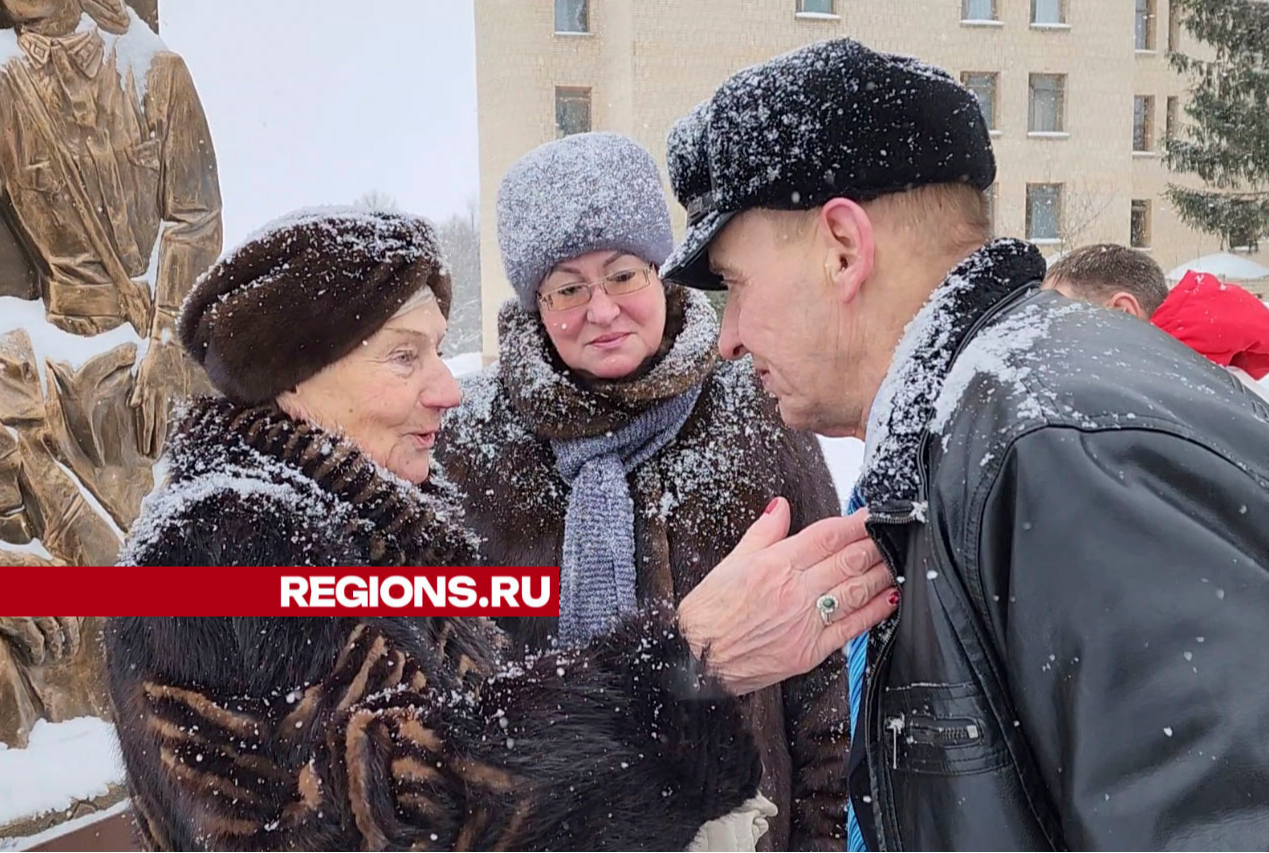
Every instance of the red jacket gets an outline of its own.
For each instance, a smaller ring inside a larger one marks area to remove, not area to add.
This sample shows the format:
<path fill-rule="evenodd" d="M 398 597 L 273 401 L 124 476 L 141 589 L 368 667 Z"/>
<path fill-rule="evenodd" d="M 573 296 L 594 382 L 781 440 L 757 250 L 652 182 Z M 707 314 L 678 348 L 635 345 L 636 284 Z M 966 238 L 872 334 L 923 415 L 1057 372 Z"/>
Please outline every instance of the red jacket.
<path fill-rule="evenodd" d="M 1269 374 L 1269 307 L 1254 295 L 1238 285 L 1223 283 L 1215 276 L 1191 271 L 1186 274 L 1152 316 L 1151 320 L 1156 326 L 1220 365 L 1237 367 L 1259 380 Z"/>

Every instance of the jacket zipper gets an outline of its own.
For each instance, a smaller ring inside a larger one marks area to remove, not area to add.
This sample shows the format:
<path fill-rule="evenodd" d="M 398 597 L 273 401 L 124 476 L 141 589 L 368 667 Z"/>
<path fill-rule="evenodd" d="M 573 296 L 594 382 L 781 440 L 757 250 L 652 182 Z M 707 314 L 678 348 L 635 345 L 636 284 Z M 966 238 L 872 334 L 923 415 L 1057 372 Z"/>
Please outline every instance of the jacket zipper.
<path fill-rule="evenodd" d="M 918 501 L 898 501 L 878 506 L 876 512 L 869 506 L 869 522 L 884 525 L 900 526 L 925 519 L 928 508 L 927 455 L 932 437 L 927 426 L 923 433 L 918 449 L 917 473 L 918 479 Z M 886 639 L 878 655 L 876 665 L 866 688 L 864 715 L 864 731 L 873 732 L 875 712 L 879 695 L 877 687 L 884 679 L 897 634 L 897 623 L 902 611 L 902 599 L 894 617 L 895 627 Z M 974 322 L 958 344 L 948 365 L 949 371 L 971 340 L 990 322 L 1021 299 L 1036 282 L 1030 282 L 1019 288 Z M 888 844 L 888 839 L 900 841 L 897 825 L 890 826 L 879 788 L 878 774 L 873 772 L 873 762 L 869 761 L 869 773 L 874 812 L 879 818 L 876 822 L 878 842 L 882 851 L 902 848 Z M 882 550 L 893 580 L 899 583 L 895 562 L 899 558 L 886 555 Z M 893 752 L 892 762 L 897 766 L 897 748 Z M 885 732 L 878 728 L 875 734 L 884 739 Z M 877 764 L 880 770 L 885 761 Z"/>
<path fill-rule="evenodd" d="M 983 723 L 972 718 L 952 718 L 943 720 L 923 714 L 900 714 L 886 719 L 885 724 L 886 730 L 892 733 L 893 747 L 896 754 L 900 737 L 908 743 L 941 746 L 958 746 L 973 743 L 983 737 Z"/>

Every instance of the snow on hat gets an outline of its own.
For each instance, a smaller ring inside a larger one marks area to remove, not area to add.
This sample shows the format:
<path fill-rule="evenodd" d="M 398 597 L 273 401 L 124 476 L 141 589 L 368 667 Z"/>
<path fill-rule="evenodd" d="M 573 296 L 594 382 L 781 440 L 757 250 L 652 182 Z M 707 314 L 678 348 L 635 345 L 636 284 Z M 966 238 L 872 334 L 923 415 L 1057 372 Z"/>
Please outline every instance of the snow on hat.
<path fill-rule="evenodd" d="M 674 247 L 669 212 L 654 160 L 646 150 L 627 137 L 606 131 L 572 135 L 541 145 L 514 163 L 502 180 L 497 199 L 498 238 L 506 274 L 525 311 L 536 312 L 538 287 L 555 265 L 595 250 L 625 251 L 659 267 Z"/>
<path fill-rule="evenodd" d="M 817 43 L 741 71 L 726 80 L 711 99 L 703 142 L 689 133 L 671 134 L 670 148 L 705 146 L 712 189 L 691 204 L 686 238 L 665 265 L 662 276 L 696 287 L 718 290 L 722 282 L 708 270 L 706 247 L 735 214 L 750 208 L 809 209 L 841 196 L 861 202 L 928 184 L 962 182 L 984 190 L 995 180 L 996 168 L 988 131 L 975 96 L 944 71 L 913 58 L 877 52 L 847 38 Z M 667 161 L 692 158 L 678 150 L 669 151 Z"/>
<path fill-rule="evenodd" d="M 443 313 L 448 314 L 451 286 L 433 227 L 423 218 L 401 212 L 353 208 L 328 207 L 299 210 L 262 228 L 212 266 L 195 284 L 183 305 L 178 325 L 182 345 L 205 370 L 214 386 L 233 401 L 250 405 L 269 401 L 345 356 L 375 332 L 425 287 L 435 295 Z"/>
<path fill-rule="evenodd" d="M 690 213 L 703 204 L 711 188 L 707 130 L 711 101 L 707 99 L 699 104 L 672 125 L 667 138 L 667 164 L 672 191 L 679 202 Z"/>

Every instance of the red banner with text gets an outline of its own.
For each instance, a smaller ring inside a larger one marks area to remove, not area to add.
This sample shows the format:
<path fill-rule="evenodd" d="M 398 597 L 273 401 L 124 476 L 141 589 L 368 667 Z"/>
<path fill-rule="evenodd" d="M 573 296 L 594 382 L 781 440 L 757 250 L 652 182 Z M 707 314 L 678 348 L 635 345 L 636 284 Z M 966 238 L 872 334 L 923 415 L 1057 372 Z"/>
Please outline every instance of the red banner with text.
<path fill-rule="evenodd" d="M 358 615 L 449 616 L 559 616 L 558 567 L 321 567 L 60 567 L 45 569 L 0 567 L 4 574 L 0 590 L 0 611 L 4 614 L 44 612 L 83 615 L 176 616 L 332 616 Z"/>

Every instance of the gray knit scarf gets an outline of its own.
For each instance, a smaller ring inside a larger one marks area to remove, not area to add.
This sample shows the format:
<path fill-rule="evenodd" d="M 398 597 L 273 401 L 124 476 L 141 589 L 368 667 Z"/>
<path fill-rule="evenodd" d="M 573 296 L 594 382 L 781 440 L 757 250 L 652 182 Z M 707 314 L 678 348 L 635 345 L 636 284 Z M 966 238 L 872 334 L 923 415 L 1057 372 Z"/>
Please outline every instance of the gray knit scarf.
<path fill-rule="evenodd" d="M 592 437 L 551 441 L 558 471 L 571 489 L 566 513 L 560 583 L 559 640 L 566 645 L 578 645 L 609 629 L 613 620 L 637 609 L 634 528 L 634 507 L 626 475 L 674 440 L 693 410 L 702 388 L 699 384 L 652 407 L 615 431 Z"/>
<path fill-rule="evenodd" d="M 635 511 L 627 477 L 672 442 L 689 418 L 718 357 L 718 316 L 703 292 L 668 285 L 666 327 L 660 349 L 641 372 L 623 379 L 583 381 L 559 364 L 539 315 L 523 310 L 514 299 L 499 312 L 499 375 L 511 406 L 534 435 L 551 446 L 561 478 L 570 488 L 561 556 L 561 602 L 557 639 L 573 645 L 607 629 L 612 620 L 636 608 L 637 595 L 634 529 Z"/>

